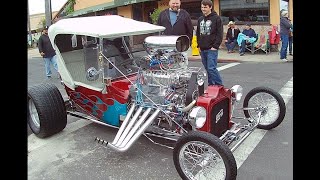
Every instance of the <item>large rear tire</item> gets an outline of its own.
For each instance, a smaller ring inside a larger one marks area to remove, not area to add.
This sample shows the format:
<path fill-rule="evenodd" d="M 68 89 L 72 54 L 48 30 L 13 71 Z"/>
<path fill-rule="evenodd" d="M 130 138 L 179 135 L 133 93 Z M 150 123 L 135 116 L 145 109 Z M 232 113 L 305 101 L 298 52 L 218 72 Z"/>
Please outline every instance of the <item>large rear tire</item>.
<path fill-rule="evenodd" d="M 173 154 L 173 158 L 175 167 L 180 176 L 183 180 L 196 179 L 207 179 L 214 180 L 216 179 L 235 180 L 237 175 L 237 167 L 235 159 L 231 151 L 225 143 L 221 141 L 218 137 L 212 134 L 206 132 L 194 131 L 189 132 L 191 133 L 186 134 L 179 138 L 174 149 Z"/>
<path fill-rule="evenodd" d="M 286 110 L 285 102 L 280 94 L 272 89 L 267 87 L 257 87 L 248 92 L 244 100 L 243 106 L 244 108 L 248 107 L 251 108 L 262 107 L 263 109 L 260 121 L 257 127 L 261 129 L 268 130 L 272 129 L 278 126 L 283 120 L 285 116 Z M 245 117 L 250 118 L 257 119 L 258 117 L 258 112 L 260 111 L 254 110 L 244 110 Z"/>
<path fill-rule="evenodd" d="M 60 92 L 56 86 L 52 84 L 47 83 L 41 84 L 33 86 L 28 89 L 28 108 L 27 112 L 28 118 L 28 123 L 30 128 L 35 135 L 40 138 L 44 138 L 52 135 L 57 133 L 61 131 L 66 127 L 67 121 L 67 116 L 65 104 Z"/>

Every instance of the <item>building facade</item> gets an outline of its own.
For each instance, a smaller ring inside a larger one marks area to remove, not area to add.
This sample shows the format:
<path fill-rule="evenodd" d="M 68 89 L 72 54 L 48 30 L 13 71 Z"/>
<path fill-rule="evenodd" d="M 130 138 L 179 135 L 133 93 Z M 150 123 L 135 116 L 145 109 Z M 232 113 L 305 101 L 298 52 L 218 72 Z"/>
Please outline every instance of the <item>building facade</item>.
<path fill-rule="evenodd" d="M 41 31 L 41 30 L 45 24 L 45 13 L 40 13 L 36 14 L 33 14 L 29 16 L 30 24 L 30 28 L 32 32 Z M 54 11 L 53 13 L 52 11 L 52 17 L 53 17 L 57 15 L 58 11 Z M 44 21 L 44 25 L 43 23 Z"/>
<path fill-rule="evenodd" d="M 280 20 L 280 4 L 284 2 L 289 13 L 289 18 L 293 21 L 293 0 L 213 0 L 213 9 L 221 16 L 224 26 L 224 31 L 226 34 L 227 25 L 230 20 L 235 21 L 236 25 L 242 30 L 244 25 L 248 22 L 252 24 L 252 28 L 256 30 L 257 33 L 266 33 L 270 30 L 272 25 L 279 26 Z M 57 21 L 61 18 L 67 18 L 87 16 L 95 16 L 115 14 L 141 21 L 151 22 L 150 14 L 157 8 L 162 10 L 168 7 L 169 0 L 69 0 L 53 18 L 53 22 Z M 190 13 L 194 26 L 198 18 L 202 15 L 201 10 L 201 0 L 181 0 L 181 8 L 185 9 Z M 139 43 L 139 39 L 135 42 Z"/>
<path fill-rule="evenodd" d="M 59 19 L 59 18 L 68 17 L 87 16 L 98 15 L 115 14 L 122 15 L 129 18 L 146 21 L 150 20 L 149 15 L 155 8 L 164 9 L 168 7 L 169 0 L 96 0 L 69 0 L 54 18 Z M 280 7 L 281 1 L 289 3 L 287 8 L 289 12 L 289 17 L 293 20 L 293 0 L 213 0 L 214 5 L 214 9 L 223 19 L 226 25 L 228 20 L 233 20 L 239 24 L 242 24 L 246 22 L 250 22 L 253 24 L 261 25 L 268 24 L 279 24 L 280 14 Z M 181 6 L 189 12 L 193 19 L 197 19 L 201 14 L 200 4 L 201 0 L 181 0 L 182 4 Z M 73 9 L 72 13 L 69 9 Z M 73 8 L 69 7 L 73 5 Z"/>

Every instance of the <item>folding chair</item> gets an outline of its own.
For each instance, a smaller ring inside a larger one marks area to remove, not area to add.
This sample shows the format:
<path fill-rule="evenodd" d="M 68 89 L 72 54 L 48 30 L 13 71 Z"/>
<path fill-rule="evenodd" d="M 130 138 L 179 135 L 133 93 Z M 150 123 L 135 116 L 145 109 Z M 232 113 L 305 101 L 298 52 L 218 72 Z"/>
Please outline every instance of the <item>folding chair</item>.
<path fill-rule="evenodd" d="M 270 51 L 270 48 L 269 35 L 261 34 L 257 34 L 257 40 L 253 43 L 248 44 L 246 47 L 246 49 L 250 51 L 253 54 L 257 51 L 261 50 L 262 51 L 266 53 L 267 55 Z"/>
<path fill-rule="evenodd" d="M 266 53 L 266 54 L 270 53 L 270 46 L 269 35 L 267 34 L 260 34 L 258 38 L 258 41 L 254 44 L 255 50 L 256 51 L 260 50 Z"/>
<path fill-rule="evenodd" d="M 279 52 L 279 47 L 278 49 L 280 42 L 280 35 L 277 29 L 277 26 L 274 26 L 273 24 L 272 29 L 273 30 L 269 31 L 268 32 L 270 43 L 270 50 L 276 50 L 274 51 Z"/>
<path fill-rule="evenodd" d="M 246 50 L 247 50 L 253 54 L 254 54 L 255 50 L 254 44 L 258 41 L 258 38 L 255 40 L 256 41 L 251 43 L 247 42 L 246 45 Z M 257 33 L 257 37 L 259 37 L 258 35 Z"/>

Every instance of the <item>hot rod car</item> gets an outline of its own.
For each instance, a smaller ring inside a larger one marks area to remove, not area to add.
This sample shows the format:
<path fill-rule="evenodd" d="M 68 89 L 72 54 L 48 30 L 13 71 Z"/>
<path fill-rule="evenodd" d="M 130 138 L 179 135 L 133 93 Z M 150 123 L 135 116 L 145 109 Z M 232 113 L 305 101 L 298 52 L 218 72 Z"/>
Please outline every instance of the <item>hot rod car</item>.
<path fill-rule="evenodd" d="M 230 88 L 214 85 L 205 88 L 206 72 L 198 67 L 188 67 L 188 59 L 185 53 L 191 45 L 188 36 L 164 36 L 159 33 L 166 28 L 115 15 L 104 16 L 86 17 L 63 19 L 49 27 L 49 37 L 58 57 L 58 65 L 62 83 L 69 98 L 65 100 L 56 86 L 48 83 L 35 85 L 28 89 L 28 123 L 34 134 L 40 138 L 45 138 L 61 131 L 67 126 L 67 114 L 118 129 L 113 141 L 109 142 L 98 137 L 93 138 L 96 142 L 113 150 L 121 152 L 127 151 L 140 136 L 144 136 L 154 143 L 173 149 L 173 161 L 177 171 L 182 179 L 236 179 L 237 173 L 237 165 L 232 152 L 257 128 L 268 130 L 276 127 L 283 121 L 286 111 L 286 107 L 284 101 L 279 93 L 267 87 L 257 87 L 249 91 L 244 98 L 242 107 L 236 109 L 236 104 L 240 102 L 244 91 L 240 85 L 235 85 Z M 129 38 L 137 35 L 145 35 L 143 42 L 144 52 L 133 52 Z M 162 139 L 175 142 L 174 148 L 155 139 Z M 234 117 L 234 111 L 240 109 L 244 117 Z M 241 123 L 234 121 L 240 119 Z"/>

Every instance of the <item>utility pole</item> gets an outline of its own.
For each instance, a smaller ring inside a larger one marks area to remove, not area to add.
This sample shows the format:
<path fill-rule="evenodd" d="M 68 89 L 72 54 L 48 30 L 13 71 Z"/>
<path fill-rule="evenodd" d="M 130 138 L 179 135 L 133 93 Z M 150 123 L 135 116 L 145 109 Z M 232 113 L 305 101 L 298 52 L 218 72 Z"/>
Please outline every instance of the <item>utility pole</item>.
<path fill-rule="evenodd" d="M 51 4 L 51 0 L 45 0 L 45 12 L 46 22 L 46 26 L 50 26 L 52 23 L 52 11 Z"/>

